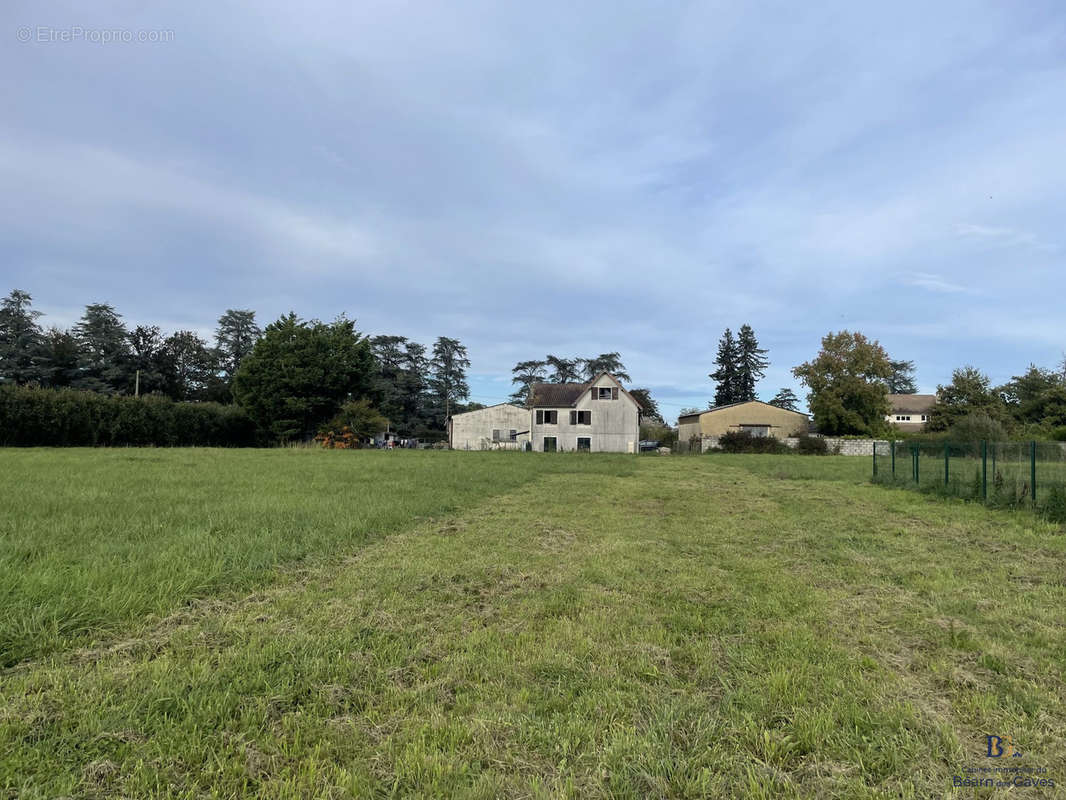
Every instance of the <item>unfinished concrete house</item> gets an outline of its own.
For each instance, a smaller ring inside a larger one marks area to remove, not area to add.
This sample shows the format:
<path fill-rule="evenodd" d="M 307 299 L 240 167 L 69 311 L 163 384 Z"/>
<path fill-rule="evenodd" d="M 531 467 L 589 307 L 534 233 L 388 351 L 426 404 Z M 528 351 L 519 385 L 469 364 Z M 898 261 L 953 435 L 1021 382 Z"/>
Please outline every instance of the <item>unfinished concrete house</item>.
<path fill-rule="evenodd" d="M 533 449 L 539 451 L 580 451 L 636 453 L 639 439 L 639 429 L 642 407 L 625 389 L 617 379 L 608 373 L 602 373 L 586 383 L 537 383 L 532 386 L 530 404 L 531 410 L 530 441 Z"/>

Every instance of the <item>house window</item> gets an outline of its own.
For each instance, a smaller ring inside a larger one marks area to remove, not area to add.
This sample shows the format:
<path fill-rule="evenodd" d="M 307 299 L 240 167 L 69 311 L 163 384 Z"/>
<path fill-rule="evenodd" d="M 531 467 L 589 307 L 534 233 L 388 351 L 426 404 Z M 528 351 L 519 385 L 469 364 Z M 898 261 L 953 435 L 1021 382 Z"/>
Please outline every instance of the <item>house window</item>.
<path fill-rule="evenodd" d="M 492 442 L 500 442 L 500 429 L 493 429 L 492 434 Z"/>
<path fill-rule="evenodd" d="M 557 424 L 557 410 L 538 410 L 536 413 L 536 424 L 550 424 L 552 425 Z"/>
<path fill-rule="evenodd" d="M 741 430 L 749 433 L 752 437 L 765 438 L 769 436 L 770 430 L 770 426 L 766 425 L 747 425 L 743 424 L 739 426 Z"/>
<path fill-rule="evenodd" d="M 591 411 L 587 410 L 570 410 L 570 425 L 591 425 Z"/>
<path fill-rule="evenodd" d="M 543 442 L 543 452 L 555 452 L 557 448 L 557 442 L 556 437 L 544 437 Z"/>
<path fill-rule="evenodd" d="M 512 441 L 516 441 L 517 436 L 517 432 L 516 429 L 510 429 L 509 432 L 509 440 Z"/>
<path fill-rule="evenodd" d="M 577 437 L 577 451 L 591 451 L 591 438 L 587 437 Z"/>
<path fill-rule="evenodd" d="M 921 420 L 923 423 L 927 421 L 927 415 L 923 415 L 925 414 L 921 415 Z"/>
<path fill-rule="evenodd" d="M 598 387 L 598 400 L 608 400 L 612 399 L 612 392 L 615 391 L 613 387 Z"/>

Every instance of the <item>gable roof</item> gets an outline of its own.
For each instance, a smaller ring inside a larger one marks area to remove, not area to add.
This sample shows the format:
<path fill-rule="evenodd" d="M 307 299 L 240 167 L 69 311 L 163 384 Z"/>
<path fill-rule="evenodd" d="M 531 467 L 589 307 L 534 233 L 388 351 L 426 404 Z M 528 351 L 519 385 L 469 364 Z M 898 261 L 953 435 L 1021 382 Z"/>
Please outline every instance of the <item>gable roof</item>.
<path fill-rule="evenodd" d="M 503 402 L 477 409 L 473 409 L 469 411 L 452 414 L 446 419 L 446 422 L 452 418 L 468 414 L 472 414 L 503 406 L 509 406 L 518 411 L 526 412 L 528 409 L 513 403 Z"/>
<path fill-rule="evenodd" d="M 688 420 L 697 419 L 703 415 L 742 405 L 755 403 L 765 406 L 769 406 L 778 410 L 800 415 L 809 418 L 809 415 L 803 412 L 793 411 L 789 409 L 782 408 L 760 400 L 746 400 L 712 407 L 696 413 L 680 416 L 678 419 L 679 423 L 683 420 Z"/>
<path fill-rule="evenodd" d="M 586 389 L 587 385 L 583 383 L 536 383 L 532 385 L 530 406 L 534 407 L 553 406 L 573 406 Z"/>
<path fill-rule="evenodd" d="M 589 388 L 593 386 L 599 379 L 605 376 L 609 378 L 618 386 L 622 393 L 634 403 L 640 411 L 644 411 L 643 405 L 626 390 L 619 380 L 607 372 L 602 372 L 585 383 L 534 383 L 531 388 L 529 406 L 533 408 L 542 407 L 554 407 L 575 406 L 577 402 Z"/>
<path fill-rule="evenodd" d="M 937 402 L 937 396 L 933 394 L 888 394 L 888 399 L 892 413 L 906 412 L 923 414 L 928 412 Z"/>

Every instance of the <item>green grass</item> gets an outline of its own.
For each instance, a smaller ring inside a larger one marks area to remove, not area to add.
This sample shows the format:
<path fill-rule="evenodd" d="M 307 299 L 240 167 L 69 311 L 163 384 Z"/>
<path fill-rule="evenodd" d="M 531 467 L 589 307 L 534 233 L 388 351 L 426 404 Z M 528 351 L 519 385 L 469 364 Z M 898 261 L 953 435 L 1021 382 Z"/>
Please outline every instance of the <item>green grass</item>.
<path fill-rule="evenodd" d="M 353 552 L 364 544 L 423 517 L 453 512 L 542 475 L 561 471 L 627 474 L 634 467 L 624 458 L 515 459 L 509 453 L 490 453 L 473 463 L 462 454 L 415 451 L 322 452 L 317 450 L 127 449 L 0 450 L 0 485 L 16 489 L 0 493 L 0 589 L 4 613 L 0 615 L 0 667 L 118 631 L 124 624 L 148 614 L 162 615 L 192 598 L 244 592 L 268 580 L 277 565 Z"/>
<path fill-rule="evenodd" d="M 0 459 L 11 476 L 66 476 L 31 502 L 6 500 L 3 545 L 29 527 L 48 535 L 41 561 L 22 561 L 28 574 L 85 561 L 72 584 L 79 594 L 141 595 L 159 540 L 189 574 L 212 575 L 197 538 L 150 526 L 136 536 L 124 528 L 152 508 L 192 530 L 230 520 L 221 539 L 243 532 L 227 551 L 230 578 L 124 605 L 100 604 L 87 630 L 61 635 L 0 675 L 0 789 L 13 797 L 587 797 L 914 798 L 991 796 L 993 792 L 952 790 L 950 777 L 968 765 L 983 766 L 984 733 L 1009 734 L 1026 755 L 1020 761 L 1066 783 L 1066 618 L 1063 531 L 1032 517 L 868 485 L 868 459 L 755 456 L 615 458 L 505 454 L 255 453 L 200 451 L 2 451 Z M 3 595 L 4 611 L 27 609 L 30 581 Z M 1014 797 L 1049 797 L 1062 789 L 1022 789 Z M 100 537 L 124 541 L 116 564 Z M 407 489 L 388 493 L 379 484 L 397 481 Z M 403 508 L 384 509 L 393 493 Z"/>

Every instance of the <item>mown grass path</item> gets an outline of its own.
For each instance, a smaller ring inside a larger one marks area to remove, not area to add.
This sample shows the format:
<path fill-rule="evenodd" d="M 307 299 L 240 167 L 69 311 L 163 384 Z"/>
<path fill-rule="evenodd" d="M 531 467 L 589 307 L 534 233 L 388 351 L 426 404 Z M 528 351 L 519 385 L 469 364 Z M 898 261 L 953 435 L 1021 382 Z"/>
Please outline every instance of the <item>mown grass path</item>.
<path fill-rule="evenodd" d="M 0 615 L 0 667 L 114 633 L 147 614 L 164 615 L 191 599 L 237 594 L 271 581 L 277 567 L 351 552 L 422 517 L 454 512 L 546 474 L 589 471 L 606 474 L 627 474 L 635 468 L 632 458 L 515 458 L 513 453 L 481 453 L 475 462 L 459 452 L 177 449 L 0 449 Z"/>
<path fill-rule="evenodd" d="M 1059 787 L 1066 782 L 1066 628 L 1063 533 L 1034 519 L 868 486 L 855 460 L 757 457 L 639 458 L 627 467 L 542 474 L 458 510 L 401 526 L 337 559 L 280 570 L 254 592 L 226 592 L 161 619 L 128 618 L 119 636 L 50 652 L 0 673 L 0 785 L 14 796 L 331 797 L 685 797 L 822 798 L 995 796 L 994 791 L 952 790 L 951 777 L 967 765 L 983 766 L 984 733 L 1008 734 L 1024 752 L 1023 765 L 1046 766 Z M 455 470 L 482 469 L 481 454 L 460 454 Z M 1054 797 L 1063 790 L 1019 788 L 1011 797 Z"/>

